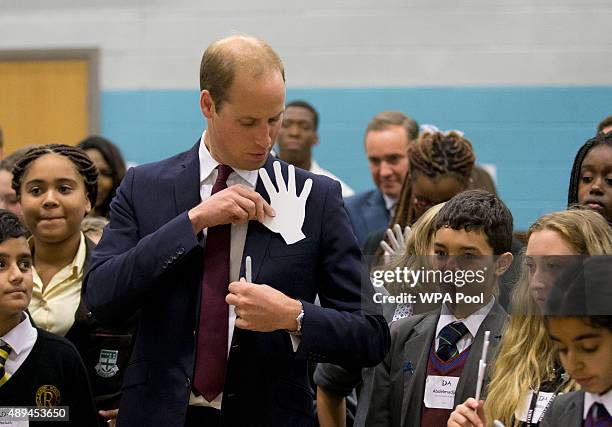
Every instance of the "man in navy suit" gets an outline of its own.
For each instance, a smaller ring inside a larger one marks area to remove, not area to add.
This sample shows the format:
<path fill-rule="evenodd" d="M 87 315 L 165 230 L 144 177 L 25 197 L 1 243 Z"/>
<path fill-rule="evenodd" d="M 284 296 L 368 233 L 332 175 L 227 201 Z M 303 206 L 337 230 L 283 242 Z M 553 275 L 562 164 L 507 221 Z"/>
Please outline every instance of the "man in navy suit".
<path fill-rule="evenodd" d="M 207 121 L 207 129 L 192 149 L 160 162 L 129 169 L 111 206 L 111 220 L 95 252 L 85 279 L 87 306 L 100 321 L 121 321 L 140 309 L 140 324 L 130 364 L 126 370 L 118 420 L 120 426 L 204 425 L 241 426 L 311 425 L 313 421 L 312 394 L 308 385 L 307 360 L 324 361 L 348 365 L 374 366 L 382 360 L 389 346 L 389 332 L 383 317 L 368 308 L 373 290 L 360 263 L 361 255 L 343 206 L 340 185 L 331 179 L 277 163 L 269 154 L 282 120 L 285 98 L 284 70 L 280 58 L 265 42 L 249 37 L 235 36 L 212 43 L 203 55 L 200 74 L 200 107 Z M 283 215 L 270 204 L 271 183 L 258 178 L 258 168 L 264 168 L 279 192 L 295 191 L 296 215 Z M 275 217 L 281 223 L 302 215 L 304 224 L 287 244 L 286 237 L 263 226 Z M 252 258 L 252 280 L 247 283 L 244 264 L 247 256 Z M 311 190 L 301 211 L 297 196 Z M 226 277 L 215 288 L 212 277 Z M 318 294 L 322 306 L 312 304 Z"/>
<path fill-rule="evenodd" d="M 407 150 L 410 143 L 418 138 L 418 126 L 415 121 L 401 112 L 389 111 L 377 114 L 368 125 L 365 135 L 365 149 L 372 178 L 377 188 L 352 196 L 346 200 L 346 208 L 359 244 L 362 248 L 367 237 L 371 233 L 387 227 L 394 212 L 408 168 Z"/>

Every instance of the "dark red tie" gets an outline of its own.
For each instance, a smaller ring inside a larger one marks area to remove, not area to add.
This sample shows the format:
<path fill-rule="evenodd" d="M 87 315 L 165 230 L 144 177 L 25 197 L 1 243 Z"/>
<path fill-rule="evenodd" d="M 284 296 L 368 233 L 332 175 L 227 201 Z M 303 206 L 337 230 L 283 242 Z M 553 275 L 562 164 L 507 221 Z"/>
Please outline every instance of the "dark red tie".
<path fill-rule="evenodd" d="M 210 402 L 223 391 L 225 379 L 228 343 L 228 329 L 229 307 L 225 301 L 229 280 L 231 229 L 231 223 L 208 227 L 204 255 L 204 264 L 196 358 L 194 389 Z M 218 165 L 218 176 L 214 184 L 211 195 L 227 188 L 226 180 L 233 171 L 231 167 L 224 165 Z"/>

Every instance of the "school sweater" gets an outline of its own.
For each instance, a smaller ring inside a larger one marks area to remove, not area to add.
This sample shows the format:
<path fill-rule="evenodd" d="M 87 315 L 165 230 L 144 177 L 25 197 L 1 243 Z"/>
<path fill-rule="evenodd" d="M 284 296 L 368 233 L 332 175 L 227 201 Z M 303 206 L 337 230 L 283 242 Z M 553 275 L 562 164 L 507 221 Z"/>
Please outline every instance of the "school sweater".
<path fill-rule="evenodd" d="M 59 406 L 69 406 L 69 422 L 37 421 L 30 421 L 30 425 L 57 427 L 58 425 L 80 427 L 97 427 L 97 420 L 90 383 L 82 361 L 75 347 L 66 339 L 37 328 L 38 336 L 31 352 L 19 368 L 0 389 L 0 407 L 24 406 L 49 408 Z"/>
<path fill-rule="evenodd" d="M 427 376 L 436 376 L 461 377 L 465 363 L 470 352 L 471 345 L 462 352 L 447 361 L 441 360 L 435 352 L 435 344 L 432 342 L 427 367 Z M 421 426 L 426 427 L 445 427 L 452 411 L 452 409 L 427 408 L 423 402 L 421 416 Z"/>

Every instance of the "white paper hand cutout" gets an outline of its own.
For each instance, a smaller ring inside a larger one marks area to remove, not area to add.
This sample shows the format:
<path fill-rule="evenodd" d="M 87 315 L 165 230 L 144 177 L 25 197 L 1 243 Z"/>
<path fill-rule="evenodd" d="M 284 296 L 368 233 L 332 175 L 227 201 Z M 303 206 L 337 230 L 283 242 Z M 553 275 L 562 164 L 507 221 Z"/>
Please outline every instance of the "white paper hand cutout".
<path fill-rule="evenodd" d="M 259 168 L 259 175 L 270 198 L 270 204 L 276 213 L 275 217 L 266 216 L 263 224 L 272 231 L 280 234 L 287 244 L 293 244 L 305 238 L 302 228 L 305 217 L 305 205 L 312 187 L 312 179 L 307 179 L 300 195 L 297 195 L 295 179 L 295 169 L 293 165 L 289 165 L 288 170 L 288 185 L 285 184 L 281 171 L 280 162 L 277 161 L 273 164 L 278 191 L 276 191 L 267 172 L 264 168 Z"/>
<path fill-rule="evenodd" d="M 404 254 L 409 234 L 411 230 L 409 226 L 404 227 L 403 233 L 399 224 L 395 224 L 393 227 L 386 230 L 386 236 L 389 242 L 381 241 L 380 244 L 385 253 L 385 261 L 395 259 Z"/>

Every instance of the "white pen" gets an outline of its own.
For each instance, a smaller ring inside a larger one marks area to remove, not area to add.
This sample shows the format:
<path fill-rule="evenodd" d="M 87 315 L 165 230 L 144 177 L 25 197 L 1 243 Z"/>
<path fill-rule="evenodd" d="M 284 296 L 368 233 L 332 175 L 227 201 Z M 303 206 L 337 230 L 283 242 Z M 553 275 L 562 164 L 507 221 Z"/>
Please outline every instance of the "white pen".
<path fill-rule="evenodd" d="M 487 364 L 481 361 L 480 360 L 478 375 L 476 393 L 475 398 L 477 402 L 480 400 L 480 396 L 485 372 Z"/>
<path fill-rule="evenodd" d="M 479 402 L 482 388 L 482 384 L 484 379 L 484 375 L 486 366 L 486 359 L 488 351 L 490 334 L 490 331 L 485 331 L 484 336 L 484 341 L 481 356 L 479 363 L 478 377 L 477 381 L 476 394 L 475 399 Z"/>
<path fill-rule="evenodd" d="M 245 270 L 246 280 L 248 283 L 252 283 L 252 264 L 251 257 L 249 256 L 247 256 L 245 262 Z"/>

